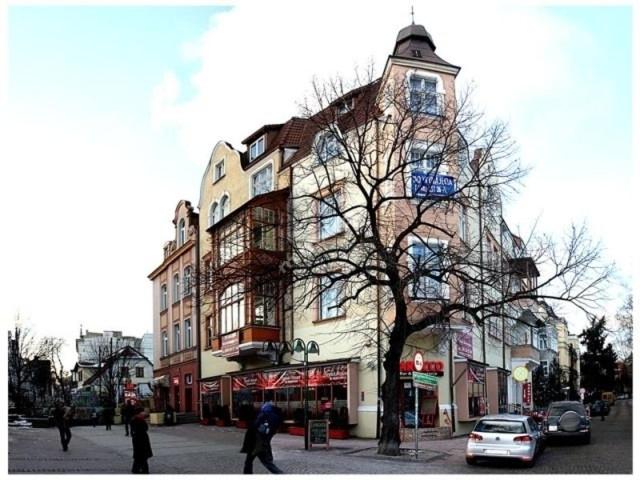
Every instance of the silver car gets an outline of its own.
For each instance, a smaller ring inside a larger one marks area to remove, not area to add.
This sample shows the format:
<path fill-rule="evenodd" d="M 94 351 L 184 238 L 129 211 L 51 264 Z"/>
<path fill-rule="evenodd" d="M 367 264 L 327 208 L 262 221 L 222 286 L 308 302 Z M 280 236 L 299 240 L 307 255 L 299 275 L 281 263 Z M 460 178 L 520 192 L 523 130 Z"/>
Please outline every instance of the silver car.
<path fill-rule="evenodd" d="M 538 455 L 544 448 L 544 443 L 543 435 L 537 423 L 530 417 L 521 415 L 501 414 L 484 416 L 478 421 L 469 435 L 465 454 L 467 463 L 473 464 L 482 459 L 516 459 L 521 461 L 527 466 L 533 466 Z"/>

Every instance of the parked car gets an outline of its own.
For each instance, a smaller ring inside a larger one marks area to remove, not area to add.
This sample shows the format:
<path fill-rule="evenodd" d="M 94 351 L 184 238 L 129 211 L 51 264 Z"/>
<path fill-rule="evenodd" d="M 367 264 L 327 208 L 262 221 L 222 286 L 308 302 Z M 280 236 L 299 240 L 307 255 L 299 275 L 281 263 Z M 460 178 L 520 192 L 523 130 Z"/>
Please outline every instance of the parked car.
<path fill-rule="evenodd" d="M 599 416 L 605 415 L 605 416 L 609 414 L 610 408 L 608 402 L 600 400 L 596 400 L 591 404 L 590 409 L 590 415 L 594 417 Z"/>
<path fill-rule="evenodd" d="M 591 422 L 589 417 L 583 404 L 577 401 L 561 401 L 557 402 L 552 402 L 549 406 L 543 429 L 545 437 L 550 438 L 562 438 L 566 439 L 571 438 L 576 438 L 581 440 L 586 444 L 590 443 L 591 435 Z"/>
<path fill-rule="evenodd" d="M 522 461 L 526 466 L 533 466 L 537 457 L 544 448 L 544 438 L 538 425 L 531 417 L 522 415 L 502 414 L 486 415 L 478 421 L 469 435 L 465 455 L 467 464 L 474 465 L 478 460 L 515 459 Z"/>

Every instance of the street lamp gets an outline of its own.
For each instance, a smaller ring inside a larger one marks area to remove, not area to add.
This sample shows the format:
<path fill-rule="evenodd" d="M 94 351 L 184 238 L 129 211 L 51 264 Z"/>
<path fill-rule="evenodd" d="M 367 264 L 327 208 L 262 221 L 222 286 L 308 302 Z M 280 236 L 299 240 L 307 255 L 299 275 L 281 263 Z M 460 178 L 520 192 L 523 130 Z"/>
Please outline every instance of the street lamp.
<path fill-rule="evenodd" d="M 275 361 L 271 361 L 274 365 L 278 365 L 282 362 L 282 357 L 287 353 L 292 353 L 293 351 L 291 344 L 288 341 L 277 343 L 270 341 L 263 343 L 263 347 L 262 352 L 275 353 Z"/>
<path fill-rule="evenodd" d="M 304 352 L 304 361 L 303 359 L 305 384 L 304 393 L 304 440 L 305 450 L 309 450 L 308 427 L 308 354 L 319 354 L 319 347 L 318 342 L 311 340 L 306 344 L 300 337 L 293 340 L 293 352 L 297 353 Z"/>

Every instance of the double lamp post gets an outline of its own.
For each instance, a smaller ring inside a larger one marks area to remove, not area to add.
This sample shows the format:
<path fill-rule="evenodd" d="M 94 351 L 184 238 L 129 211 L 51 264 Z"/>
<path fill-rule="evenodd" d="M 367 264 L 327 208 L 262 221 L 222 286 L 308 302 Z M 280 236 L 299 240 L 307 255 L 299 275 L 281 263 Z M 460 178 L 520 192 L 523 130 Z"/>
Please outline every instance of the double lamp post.
<path fill-rule="evenodd" d="M 276 364 L 280 363 L 283 355 L 286 353 L 303 353 L 304 379 L 304 390 L 303 394 L 304 398 L 304 414 L 303 418 L 304 430 L 304 440 L 305 450 L 309 450 L 308 419 L 308 358 L 309 354 L 315 354 L 319 355 L 320 352 L 318 343 L 313 340 L 306 342 L 300 338 L 295 338 L 292 343 L 286 342 L 278 343 L 270 342 L 266 342 L 263 347 L 263 351 L 276 353 Z"/>

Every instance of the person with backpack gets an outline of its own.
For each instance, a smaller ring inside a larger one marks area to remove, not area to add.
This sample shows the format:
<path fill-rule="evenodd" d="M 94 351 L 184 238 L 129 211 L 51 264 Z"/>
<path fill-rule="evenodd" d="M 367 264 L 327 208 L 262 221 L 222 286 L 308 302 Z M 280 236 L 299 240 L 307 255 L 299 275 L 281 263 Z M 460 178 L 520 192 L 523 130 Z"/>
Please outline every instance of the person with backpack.
<path fill-rule="evenodd" d="M 256 457 L 257 457 L 269 472 L 276 474 L 285 473 L 273 463 L 273 457 L 271 445 L 271 441 L 280 426 L 282 416 L 278 410 L 269 398 L 261 408 L 260 412 L 254 421 L 249 423 L 249 427 L 245 436 L 241 452 L 246 454 L 243 474 L 253 474 L 253 463 Z"/>

